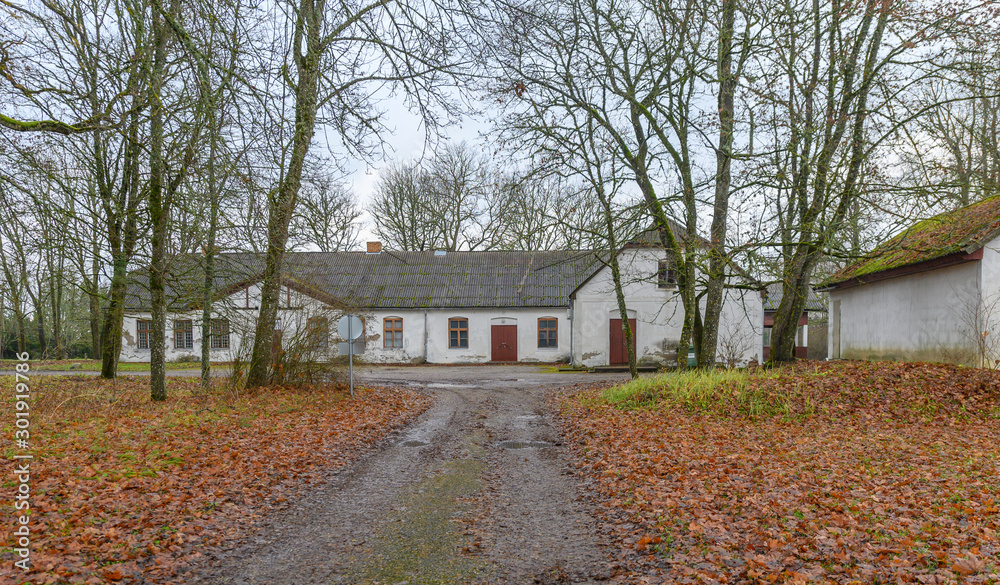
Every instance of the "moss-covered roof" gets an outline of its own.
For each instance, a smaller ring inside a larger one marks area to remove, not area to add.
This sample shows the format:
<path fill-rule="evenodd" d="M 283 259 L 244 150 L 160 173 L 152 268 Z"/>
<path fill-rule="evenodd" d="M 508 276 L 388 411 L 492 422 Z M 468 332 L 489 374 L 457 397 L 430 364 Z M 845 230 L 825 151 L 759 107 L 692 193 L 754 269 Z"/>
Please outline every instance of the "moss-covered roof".
<path fill-rule="evenodd" d="M 876 248 L 863 259 L 841 270 L 826 280 L 821 286 L 826 287 L 865 276 L 939 258 L 962 251 L 973 252 L 986 244 L 1000 232 L 1000 196 L 989 198 L 974 204 L 920 221 Z"/>

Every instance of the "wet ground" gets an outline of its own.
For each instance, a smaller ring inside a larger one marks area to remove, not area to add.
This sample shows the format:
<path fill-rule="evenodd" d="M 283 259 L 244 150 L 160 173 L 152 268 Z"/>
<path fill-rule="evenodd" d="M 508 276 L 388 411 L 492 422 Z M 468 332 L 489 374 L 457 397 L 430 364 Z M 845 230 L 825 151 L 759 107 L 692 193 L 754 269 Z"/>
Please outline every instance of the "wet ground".
<path fill-rule="evenodd" d="M 203 551 L 206 560 L 183 577 L 189 583 L 307 584 L 318 583 L 383 584 L 606 584 L 611 575 L 609 557 L 587 505 L 581 500 L 582 488 L 562 455 L 561 439 L 544 406 L 544 394 L 559 386 L 625 376 L 553 373 L 547 368 L 524 366 L 461 366 L 457 367 L 382 367 L 365 369 L 358 374 L 366 383 L 411 386 L 432 395 L 435 403 L 411 425 L 387 440 L 350 467 L 342 470 L 287 509 L 264 522 L 229 550 Z"/>

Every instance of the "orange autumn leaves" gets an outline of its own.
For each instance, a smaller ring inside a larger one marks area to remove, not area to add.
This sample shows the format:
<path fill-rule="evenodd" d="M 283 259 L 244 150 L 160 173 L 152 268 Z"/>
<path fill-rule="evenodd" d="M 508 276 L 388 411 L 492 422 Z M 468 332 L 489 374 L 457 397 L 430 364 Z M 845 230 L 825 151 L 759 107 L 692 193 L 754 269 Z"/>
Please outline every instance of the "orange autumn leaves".
<path fill-rule="evenodd" d="M 343 391 L 319 388 L 308 391 L 275 388 L 251 397 L 237 397 L 220 390 L 207 398 L 195 398 L 198 380 L 169 379 L 169 400 L 164 404 L 150 404 L 145 379 L 122 377 L 114 387 L 92 378 L 37 378 L 35 392 L 39 402 L 33 474 L 32 573 L 24 575 L 5 561 L 0 569 L 0 581 L 26 580 L 39 583 L 176 582 L 183 563 L 196 560 L 202 547 L 221 543 L 245 530 L 253 519 L 293 497 L 300 490 L 322 479 L 319 471 L 348 464 L 358 453 L 426 407 L 426 400 L 406 389 L 372 389 L 359 392 L 355 400 L 345 399 Z M 0 519 L 8 539 L 12 508 L 4 506 Z"/>
<path fill-rule="evenodd" d="M 754 419 L 731 413 L 696 411 L 677 407 L 619 410 L 601 402 L 599 389 L 582 390 L 561 400 L 564 427 L 577 460 L 603 503 L 602 513 L 616 528 L 629 581 L 644 578 L 651 582 L 869 583 L 874 582 L 929 583 L 989 583 L 1000 579 L 1000 376 L 979 370 L 924 364 L 806 364 L 750 381 L 779 394 L 792 387 L 795 406 L 789 415 Z"/>

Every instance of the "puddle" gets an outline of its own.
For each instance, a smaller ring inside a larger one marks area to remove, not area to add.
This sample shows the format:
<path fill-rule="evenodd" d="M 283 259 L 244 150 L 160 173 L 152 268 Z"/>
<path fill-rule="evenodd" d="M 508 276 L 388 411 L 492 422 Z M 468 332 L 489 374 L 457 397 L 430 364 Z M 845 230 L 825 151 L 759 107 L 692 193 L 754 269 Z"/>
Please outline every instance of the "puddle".
<path fill-rule="evenodd" d="M 410 440 L 402 443 L 401 445 L 405 447 L 420 447 L 429 445 L 429 443 L 423 441 L 415 440 Z"/>
<path fill-rule="evenodd" d="M 498 444 L 499 447 L 503 449 L 519 449 L 542 448 L 552 447 L 555 444 L 545 441 L 503 441 Z"/>
<path fill-rule="evenodd" d="M 426 384 L 426 388 L 474 388 L 477 386 L 466 384 L 438 383 L 429 383 L 431 384 Z"/>

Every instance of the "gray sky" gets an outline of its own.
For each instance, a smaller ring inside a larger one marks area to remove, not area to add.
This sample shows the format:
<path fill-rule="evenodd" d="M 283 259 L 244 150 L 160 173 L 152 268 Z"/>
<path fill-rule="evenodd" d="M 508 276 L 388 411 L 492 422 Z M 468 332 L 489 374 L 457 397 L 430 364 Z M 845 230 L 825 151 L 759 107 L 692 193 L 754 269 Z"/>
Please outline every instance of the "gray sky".
<path fill-rule="evenodd" d="M 393 135 L 389 138 L 386 151 L 390 152 L 385 159 L 371 163 L 354 160 L 349 166 L 350 173 L 346 179 L 347 186 L 353 189 L 362 208 L 366 209 L 374 192 L 380 171 L 388 163 L 397 160 L 410 160 L 431 154 L 427 149 L 424 128 L 418 116 L 410 113 L 400 99 L 386 108 L 389 121 L 386 125 L 393 129 Z M 457 142 L 465 141 L 471 144 L 485 144 L 487 140 L 482 137 L 487 134 L 490 126 L 487 122 L 468 117 L 459 124 L 443 130 L 448 141 Z M 373 226 L 370 214 L 366 210 L 361 217 L 362 224 L 360 242 L 363 249 L 365 242 L 377 239 L 373 233 Z"/>

